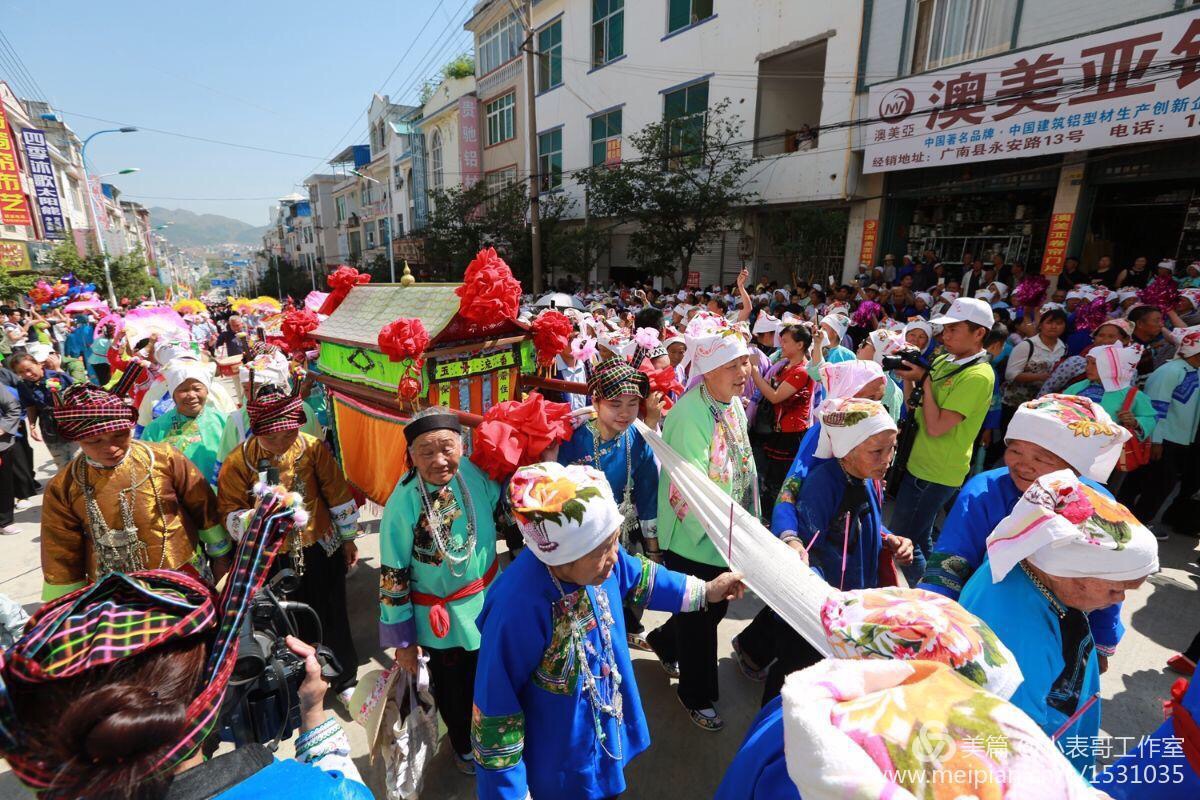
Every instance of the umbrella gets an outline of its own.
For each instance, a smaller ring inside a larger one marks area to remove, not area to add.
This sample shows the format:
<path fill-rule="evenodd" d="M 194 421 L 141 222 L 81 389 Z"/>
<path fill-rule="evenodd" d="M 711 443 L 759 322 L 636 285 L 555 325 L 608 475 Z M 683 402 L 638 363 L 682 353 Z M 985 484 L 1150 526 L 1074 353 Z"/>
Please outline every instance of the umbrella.
<path fill-rule="evenodd" d="M 535 306 L 540 308 L 547 307 L 553 307 L 558 309 L 573 308 L 580 310 L 587 310 L 580 299 L 574 296 L 559 292 L 547 294 L 538 300 Z"/>
<path fill-rule="evenodd" d="M 64 311 L 69 314 L 76 313 L 82 313 L 92 311 L 105 312 L 109 311 L 107 301 L 101 300 L 79 300 L 68 304 L 64 307 Z"/>

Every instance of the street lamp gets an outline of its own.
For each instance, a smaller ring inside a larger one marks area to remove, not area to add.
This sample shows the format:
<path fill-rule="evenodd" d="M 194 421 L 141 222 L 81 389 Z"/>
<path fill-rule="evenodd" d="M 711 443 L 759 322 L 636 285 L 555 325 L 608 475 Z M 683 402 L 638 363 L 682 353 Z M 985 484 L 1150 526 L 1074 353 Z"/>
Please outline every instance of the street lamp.
<path fill-rule="evenodd" d="M 86 153 L 88 145 L 96 136 L 108 133 L 129 133 L 138 131 L 136 127 L 121 127 L 117 129 L 106 129 L 95 132 L 84 139 L 81 150 L 81 159 L 83 163 L 87 188 L 88 205 L 99 244 L 103 262 L 110 304 L 114 308 L 118 307 L 113 285 L 107 247 L 100 226 L 98 211 L 95 206 L 95 200 L 91 185 L 91 181 Z M 128 168 L 116 174 L 129 174 L 137 168 Z"/>
<path fill-rule="evenodd" d="M 141 171 L 141 169 L 136 167 L 127 168 L 97 176 L 94 176 L 98 179 L 121 175 L 125 175 L 137 173 Z"/>
<path fill-rule="evenodd" d="M 362 173 L 355 169 L 351 169 L 348 171 L 359 177 L 382 186 L 387 193 L 388 201 L 387 238 L 387 245 L 390 274 L 390 282 L 394 284 L 396 279 L 392 235 L 392 221 L 394 217 L 394 202 L 393 193 L 382 181 Z"/>

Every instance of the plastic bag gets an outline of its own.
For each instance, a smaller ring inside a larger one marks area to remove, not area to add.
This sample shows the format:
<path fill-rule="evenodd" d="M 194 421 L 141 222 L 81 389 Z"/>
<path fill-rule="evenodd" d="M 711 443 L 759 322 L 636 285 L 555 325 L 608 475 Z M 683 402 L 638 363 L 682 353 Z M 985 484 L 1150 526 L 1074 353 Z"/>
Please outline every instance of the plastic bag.
<path fill-rule="evenodd" d="M 23 631 L 25 624 L 29 619 L 29 615 L 24 611 L 23 607 L 5 595 L 0 595 L 0 648 L 8 648 L 18 639 Z"/>
<path fill-rule="evenodd" d="M 418 674 L 415 678 L 407 672 L 398 680 L 394 698 L 388 702 L 383 721 L 385 732 L 390 732 L 383 745 L 388 800 L 410 800 L 417 797 L 421 789 L 428 766 L 437 752 L 439 743 L 438 712 L 431 692 L 427 657 L 422 656 L 419 660 Z"/>

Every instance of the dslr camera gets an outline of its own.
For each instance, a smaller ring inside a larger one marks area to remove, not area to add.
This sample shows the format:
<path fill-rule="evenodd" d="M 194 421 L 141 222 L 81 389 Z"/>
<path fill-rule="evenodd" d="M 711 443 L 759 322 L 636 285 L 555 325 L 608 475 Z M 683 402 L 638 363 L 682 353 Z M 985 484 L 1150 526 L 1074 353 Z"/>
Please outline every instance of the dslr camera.
<path fill-rule="evenodd" d="M 296 615 L 302 615 L 310 619 L 317 634 L 314 644 L 323 677 L 329 680 L 336 678 L 342 670 L 330 648 L 320 644 L 321 626 L 315 611 L 307 604 L 278 599 L 276 591 L 285 594 L 296 589 L 299 581 L 293 570 L 283 569 L 251 600 L 237 643 L 237 657 L 222 710 L 221 738 L 239 746 L 250 743 L 266 744 L 273 751 L 279 742 L 290 737 L 300 724 L 299 687 L 306 675 L 305 661 L 288 648 L 285 640 L 288 635 L 297 636 Z"/>
<path fill-rule="evenodd" d="M 915 348 L 905 348 L 894 355 L 884 356 L 881 361 L 882 368 L 886 371 L 892 371 L 904 368 L 906 364 L 917 367 L 925 373 L 929 370 L 930 365 L 922 356 L 920 351 Z"/>

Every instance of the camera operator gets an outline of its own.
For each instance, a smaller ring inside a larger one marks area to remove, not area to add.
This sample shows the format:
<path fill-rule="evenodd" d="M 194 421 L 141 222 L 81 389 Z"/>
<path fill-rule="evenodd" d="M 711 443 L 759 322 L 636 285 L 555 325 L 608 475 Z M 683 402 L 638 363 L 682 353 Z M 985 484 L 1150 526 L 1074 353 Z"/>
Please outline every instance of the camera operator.
<path fill-rule="evenodd" d="M 327 716 L 321 706 L 327 688 L 313 647 L 289 636 L 287 646 L 306 666 L 297 691 L 301 726 L 294 760 L 276 761 L 265 746 L 253 743 L 205 761 L 200 747 L 215 725 L 237 651 L 234 615 L 220 608 L 214 590 L 183 572 L 109 573 L 95 584 L 46 604 L 33 616 L 20 640 L 0 657 L 0 751 L 23 782 L 45 798 L 206 800 L 236 787 L 239 796 L 303 798 L 371 798 L 349 756 L 349 741 L 336 719 Z M 252 570 L 244 567 L 234 575 L 224 597 L 230 608 L 242 608 L 253 587 Z"/>
<path fill-rule="evenodd" d="M 894 372 L 904 380 L 904 394 L 915 410 L 906 424 L 918 426 L 906 462 L 899 463 L 903 474 L 889 528 L 893 533 L 914 542 L 914 561 L 903 569 L 910 584 L 915 585 L 923 575 L 926 559 L 932 550 L 932 530 L 938 513 L 961 487 L 969 471 L 973 445 L 990 405 L 995 379 L 982 343 L 993 323 L 992 311 L 986 302 L 972 298 L 957 298 L 945 315 L 930 322 L 942 326 L 943 355 L 935 359 L 928 370 L 907 362 Z"/>

